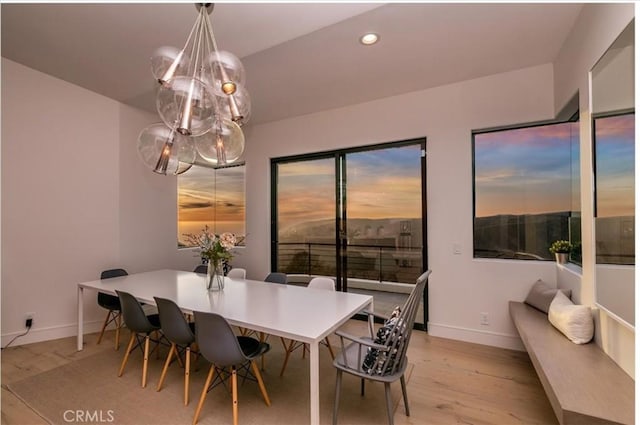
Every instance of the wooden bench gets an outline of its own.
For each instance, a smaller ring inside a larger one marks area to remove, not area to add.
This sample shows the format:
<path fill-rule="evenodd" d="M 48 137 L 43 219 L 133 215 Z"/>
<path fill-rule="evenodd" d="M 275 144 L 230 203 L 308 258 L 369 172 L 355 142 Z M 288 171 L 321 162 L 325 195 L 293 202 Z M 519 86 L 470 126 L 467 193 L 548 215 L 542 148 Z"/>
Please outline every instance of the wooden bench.
<path fill-rule="evenodd" d="M 549 322 L 546 314 L 522 302 L 509 301 L 509 312 L 529 355 L 560 424 L 634 424 L 635 393 L 633 379 L 628 375 L 605 353 L 593 342 L 581 345 L 575 344 L 568 339 Z"/>

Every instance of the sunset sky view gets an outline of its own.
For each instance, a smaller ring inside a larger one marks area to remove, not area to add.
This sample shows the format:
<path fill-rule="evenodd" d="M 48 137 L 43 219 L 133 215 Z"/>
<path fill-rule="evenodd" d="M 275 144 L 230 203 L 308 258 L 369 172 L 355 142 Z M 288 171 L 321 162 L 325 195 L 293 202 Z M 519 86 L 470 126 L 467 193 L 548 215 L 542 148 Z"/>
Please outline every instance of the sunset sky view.
<path fill-rule="evenodd" d="M 474 146 L 476 217 L 506 214 L 539 214 L 572 210 L 572 175 L 577 178 L 575 147 L 579 134 L 579 123 L 558 124 L 476 134 Z M 421 144 L 351 153 L 346 154 L 348 218 L 417 218 L 421 216 Z M 197 232 L 207 223 L 217 234 L 228 230 L 241 235 L 245 232 L 244 166 L 216 170 L 196 166 L 178 178 L 179 234 Z M 634 215 L 634 114 L 597 119 L 596 125 L 596 173 L 598 217 Z M 293 224 L 335 218 L 335 160 L 331 158 L 278 163 L 278 226 L 282 231 Z"/>
<path fill-rule="evenodd" d="M 347 218 L 417 218 L 421 216 L 421 145 L 409 146 L 370 151 L 350 153 L 346 155 L 347 185 Z M 331 158 L 278 164 L 278 211 L 279 228 L 283 230 L 290 226 L 304 222 L 335 218 L 335 159 Z"/>
<path fill-rule="evenodd" d="M 244 166 L 225 168 L 215 170 L 205 167 L 193 166 L 190 170 L 178 177 L 178 238 L 183 239 L 183 233 L 198 233 L 207 223 L 213 232 L 220 233 L 228 231 L 241 235 L 245 235 L 245 189 Z"/>
<path fill-rule="evenodd" d="M 635 209 L 634 195 L 635 191 L 635 175 L 634 171 L 635 151 L 635 114 L 622 115 L 596 119 L 595 128 L 596 147 L 595 152 L 596 174 L 596 205 L 598 217 L 633 216 Z"/>
<path fill-rule="evenodd" d="M 579 124 L 572 122 L 479 134 L 475 135 L 475 174 L 476 216 L 481 217 L 506 214 L 536 214 L 571 210 L 571 138 L 577 139 L 579 135 Z"/>

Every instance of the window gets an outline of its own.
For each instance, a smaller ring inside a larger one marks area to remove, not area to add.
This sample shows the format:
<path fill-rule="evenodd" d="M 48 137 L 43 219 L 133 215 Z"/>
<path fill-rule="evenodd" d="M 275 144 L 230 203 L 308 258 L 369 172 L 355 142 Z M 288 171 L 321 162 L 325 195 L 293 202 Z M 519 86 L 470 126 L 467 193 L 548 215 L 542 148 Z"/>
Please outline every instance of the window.
<path fill-rule="evenodd" d="M 336 290 L 374 295 L 376 312 L 389 315 L 394 307 L 403 303 L 419 275 L 427 269 L 426 222 L 426 139 L 423 138 L 271 159 L 272 205 L 272 270 L 288 273 L 290 282 L 307 282 L 311 276 L 320 275 L 336 277 Z M 423 328 L 428 319 L 428 294 L 425 290 L 421 317 L 416 318 L 416 327 Z"/>
<path fill-rule="evenodd" d="M 597 117 L 593 119 L 594 135 L 595 177 L 596 263 L 601 264 L 610 264 L 633 265 L 635 261 L 635 185 L 634 181 L 635 175 L 634 165 L 635 155 L 635 113 L 622 114 Z"/>
<path fill-rule="evenodd" d="M 215 169 L 197 166 L 178 176 L 178 248 L 186 248 L 184 234 L 200 232 L 206 224 L 214 233 L 231 232 L 239 236 L 245 236 L 245 165 L 236 165 L 228 167 Z"/>
<path fill-rule="evenodd" d="M 474 257 L 530 260 L 551 260 L 552 256 L 548 249 L 552 242 L 559 239 L 570 240 L 580 247 L 579 146 L 579 129 L 577 121 L 567 122 L 473 133 L 474 181 Z M 572 260 L 580 262 L 579 252 L 572 255 Z"/>

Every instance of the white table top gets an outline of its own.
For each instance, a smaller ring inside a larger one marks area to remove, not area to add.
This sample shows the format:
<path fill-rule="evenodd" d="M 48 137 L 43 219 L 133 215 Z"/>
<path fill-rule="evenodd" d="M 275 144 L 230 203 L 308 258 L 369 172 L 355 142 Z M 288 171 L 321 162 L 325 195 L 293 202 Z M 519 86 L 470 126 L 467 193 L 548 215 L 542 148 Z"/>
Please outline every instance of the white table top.
<path fill-rule="evenodd" d="M 304 342 L 318 342 L 331 333 L 357 312 L 369 305 L 373 297 L 364 295 L 329 291 L 289 285 L 276 284 L 259 281 L 235 279 L 225 277 L 225 290 L 211 292 L 206 289 L 206 276 L 197 273 L 171 270 L 154 271 L 101 280 L 79 283 L 78 287 L 94 289 L 115 295 L 115 289 L 129 292 L 143 302 L 155 304 L 153 296 L 170 299 L 187 312 L 199 311 L 214 312 L 223 316 L 232 324 Z"/>

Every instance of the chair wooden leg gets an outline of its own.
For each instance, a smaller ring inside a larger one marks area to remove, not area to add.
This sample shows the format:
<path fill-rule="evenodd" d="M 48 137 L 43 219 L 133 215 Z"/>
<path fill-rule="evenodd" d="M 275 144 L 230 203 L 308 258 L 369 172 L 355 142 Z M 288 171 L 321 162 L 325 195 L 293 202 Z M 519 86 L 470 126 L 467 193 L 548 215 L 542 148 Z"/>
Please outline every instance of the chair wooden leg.
<path fill-rule="evenodd" d="M 288 361 L 293 350 L 294 345 L 296 341 L 292 340 L 290 340 L 289 346 L 285 346 L 285 358 L 282 366 L 281 371 L 279 376 L 282 377 L 286 368 Z"/>
<path fill-rule="evenodd" d="M 332 347 L 328 337 L 326 337 L 325 340 L 326 344 L 332 358 L 332 360 L 335 360 L 335 355 Z"/>
<path fill-rule="evenodd" d="M 115 321 L 116 325 L 115 346 L 115 351 L 119 350 L 120 336 L 120 330 L 121 326 L 122 318 L 121 312 L 117 312 L 116 315 Z"/>
<path fill-rule="evenodd" d="M 176 351 L 176 347 L 175 343 L 172 343 L 162 371 L 161 374 L 159 381 L 157 385 L 156 391 L 160 391 L 162 388 L 163 383 L 165 379 L 167 371 L 174 353 Z"/>
<path fill-rule="evenodd" d="M 176 357 L 179 365 L 182 369 L 184 366 L 184 364 L 181 357 L 178 350 L 177 352 L 176 350 Z"/>
<path fill-rule="evenodd" d="M 238 425 L 238 403 L 237 372 L 235 366 L 232 366 L 232 378 L 231 376 L 232 384 L 232 398 L 233 420 L 233 425 Z"/>
<path fill-rule="evenodd" d="M 160 343 L 159 332 L 157 329 L 154 333 L 155 340 L 157 341 L 156 344 L 155 351 L 156 349 L 156 359 L 159 359 L 160 357 Z"/>
<path fill-rule="evenodd" d="M 208 389 L 211 384 L 213 377 L 215 368 L 213 364 L 212 364 L 209 371 L 200 397 L 198 405 L 196 409 L 192 423 L 192 425 L 197 424 L 198 419 L 206 397 Z"/>
<path fill-rule="evenodd" d="M 409 406 L 407 394 L 405 378 L 403 374 L 400 379 L 403 396 L 404 403 L 406 416 L 410 416 Z"/>
<path fill-rule="evenodd" d="M 146 387 L 147 379 L 148 361 L 149 353 L 149 349 L 150 339 L 149 335 L 145 335 L 144 353 L 143 364 L 142 383 L 142 387 L 144 388 Z"/>
<path fill-rule="evenodd" d="M 341 370 L 337 369 L 336 381 L 335 394 L 333 414 L 333 425 L 337 425 L 338 408 L 339 404 L 341 388 L 342 372 Z"/>
<path fill-rule="evenodd" d="M 191 354 L 190 347 L 187 347 L 185 351 L 185 365 L 184 388 L 184 405 L 187 406 L 189 402 L 189 389 L 190 367 L 190 362 Z"/>
<path fill-rule="evenodd" d="M 364 378 L 361 378 L 361 396 L 364 396 L 365 394 L 365 382 Z"/>
<path fill-rule="evenodd" d="M 394 424 L 393 415 L 393 410 L 391 396 L 391 391 L 390 384 L 389 382 L 385 382 L 384 387 L 385 385 L 385 393 L 387 412 L 388 419 L 388 423 L 389 425 L 393 425 Z"/>
<path fill-rule="evenodd" d="M 258 382 L 258 384 L 264 400 L 267 406 L 270 406 L 271 404 L 270 400 L 265 387 L 261 374 L 255 362 L 252 359 L 251 364 L 251 366 L 254 373 Z"/>
<path fill-rule="evenodd" d="M 135 340 L 135 332 L 132 331 L 129 343 L 123 359 L 118 375 L 118 377 L 122 376 L 125 367 L 129 357 L 133 344 Z"/>
<path fill-rule="evenodd" d="M 97 345 L 99 345 L 100 344 L 104 334 L 105 330 L 110 318 L 112 310 L 108 310 L 107 315 L 104 322 L 102 327 L 97 341 Z"/>
<path fill-rule="evenodd" d="M 260 339 L 259 337 L 260 342 L 265 342 L 266 338 L 266 334 L 264 332 L 260 332 Z M 261 369 L 264 370 L 265 366 L 265 358 L 264 353 L 261 357 Z"/>

